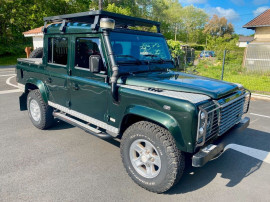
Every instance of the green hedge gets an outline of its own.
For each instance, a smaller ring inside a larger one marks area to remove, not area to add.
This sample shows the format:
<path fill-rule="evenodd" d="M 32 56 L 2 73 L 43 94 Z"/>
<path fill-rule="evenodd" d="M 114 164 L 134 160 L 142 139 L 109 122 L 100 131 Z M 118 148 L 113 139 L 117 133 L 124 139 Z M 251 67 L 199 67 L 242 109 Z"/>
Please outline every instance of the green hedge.
<path fill-rule="evenodd" d="M 193 44 L 195 45 L 190 45 L 191 48 L 193 48 L 198 51 L 201 51 L 205 49 L 205 45 Z"/>

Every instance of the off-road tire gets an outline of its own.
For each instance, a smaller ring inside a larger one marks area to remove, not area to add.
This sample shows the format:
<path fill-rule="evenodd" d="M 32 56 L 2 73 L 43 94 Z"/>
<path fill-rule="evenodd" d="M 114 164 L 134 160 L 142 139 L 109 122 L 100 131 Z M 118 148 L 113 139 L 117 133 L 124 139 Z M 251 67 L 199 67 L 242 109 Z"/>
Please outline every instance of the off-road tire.
<path fill-rule="evenodd" d="M 156 193 L 162 193 L 168 190 L 173 186 L 178 183 L 184 171 L 185 165 L 185 157 L 184 153 L 180 151 L 177 147 L 174 139 L 171 135 L 169 131 L 162 127 L 153 123 L 146 121 L 141 121 L 132 125 L 125 131 L 121 140 L 121 155 L 124 166 L 128 174 L 133 180 L 137 184 L 147 190 Z M 161 161 L 161 168 L 159 174 L 155 177 L 150 179 L 144 177 L 137 172 L 134 168 L 132 164 L 130 159 L 129 154 L 130 147 L 134 141 L 139 139 L 144 139 L 150 142 L 154 147 L 158 149 Z"/>
<path fill-rule="evenodd" d="M 46 103 L 44 101 L 39 90 L 37 89 L 29 92 L 27 99 L 27 107 L 29 116 L 34 126 L 42 130 L 45 129 L 46 129 L 52 126 L 54 122 L 53 112 L 53 108 L 51 107 Z M 32 116 L 30 110 L 30 103 L 33 98 L 36 102 L 37 102 L 40 109 L 40 119 L 39 121 L 35 121 Z"/>
<path fill-rule="evenodd" d="M 37 48 L 30 53 L 29 58 L 42 58 L 43 56 L 43 48 L 41 47 L 42 48 Z"/>

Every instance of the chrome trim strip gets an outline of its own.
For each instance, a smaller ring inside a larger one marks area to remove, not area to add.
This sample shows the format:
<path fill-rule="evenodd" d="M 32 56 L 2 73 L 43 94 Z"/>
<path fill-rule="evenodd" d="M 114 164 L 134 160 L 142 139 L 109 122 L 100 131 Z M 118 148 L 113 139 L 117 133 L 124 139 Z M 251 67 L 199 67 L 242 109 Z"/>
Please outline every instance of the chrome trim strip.
<path fill-rule="evenodd" d="M 203 101 L 210 100 L 210 97 L 202 94 L 189 93 L 183 92 L 173 91 L 167 90 L 163 90 L 163 88 L 161 92 L 148 90 L 148 87 L 133 86 L 127 85 L 119 85 L 118 83 L 118 86 L 125 88 L 126 88 L 134 90 L 142 91 L 148 93 L 154 94 L 156 95 L 165 96 L 173 98 L 185 100 L 190 101 L 190 102 L 195 104 Z"/>
<path fill-rule="evenodd" d="M 251 93 L 246 93 L 228 102 L 223 105 L 221 105 L 221 108 L 225 107 L 238 100 L 244 97 L 245 97 Z"/>
<path fill-rule="evenodd" d="M 102 128 L 117 134 L 119 133 L 119 129 L 110 125 L 109 125 L 106 123 L 91 117 L 78 112 L 70 109 L 61 105 L 54 103 L 50 101 L 48 101 L 48 104 L 54 108 L 55 108 L 66 113 L 71 115 L 75 117 L 85 121 L 87 122 L 95 125 Z"/>

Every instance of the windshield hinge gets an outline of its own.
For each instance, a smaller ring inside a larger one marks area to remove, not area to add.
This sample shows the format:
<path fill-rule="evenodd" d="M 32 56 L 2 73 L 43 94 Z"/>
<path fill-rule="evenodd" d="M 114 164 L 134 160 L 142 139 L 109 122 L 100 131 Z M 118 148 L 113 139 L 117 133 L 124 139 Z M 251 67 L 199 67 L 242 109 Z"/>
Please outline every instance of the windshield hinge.
<path fill-rule="evenodd" d="M 70 68 L 68 71 L 68 75 L 71 76 L 72 72 Z"/>

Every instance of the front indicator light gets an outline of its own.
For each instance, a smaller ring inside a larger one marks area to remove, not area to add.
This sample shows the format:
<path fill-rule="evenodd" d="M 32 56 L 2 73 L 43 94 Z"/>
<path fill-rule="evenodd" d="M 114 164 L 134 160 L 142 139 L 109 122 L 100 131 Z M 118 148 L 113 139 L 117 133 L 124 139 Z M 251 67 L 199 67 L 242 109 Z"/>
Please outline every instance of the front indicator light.
<path fill-rule="evenodd" d="M 199 134 L 202 135 L 203 135 L 204 131 L 204 129 L 205 128 L 201 127 L 199 129 Z"/>
<path fill-rule="evenodd" d="M 204 112 L 202 112 L 200 117 L 203 121 L 204 120 L 206 116 Z"/>

